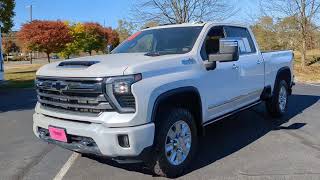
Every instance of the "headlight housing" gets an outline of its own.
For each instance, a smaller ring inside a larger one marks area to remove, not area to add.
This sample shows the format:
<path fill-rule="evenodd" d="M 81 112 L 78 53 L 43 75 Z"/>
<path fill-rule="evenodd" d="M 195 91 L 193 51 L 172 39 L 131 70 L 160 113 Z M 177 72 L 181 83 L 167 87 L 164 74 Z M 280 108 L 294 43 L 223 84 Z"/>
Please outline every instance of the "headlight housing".
<path fill-rule="evenodd" d="M 141 74 L 136 74 L 134 75 L 123 76 L 111 77 L 107 78 L 105 84 L 106 82 L 106 93 L 107 97 L 111 100 L 112 104 L 119 112 L 124 113 L 131 113 L 135 112 L 136 109 L 135 104 L 135 99 L 133 95 L 131 90 L 131 86 L 135 83 L 143 79 Z"/>

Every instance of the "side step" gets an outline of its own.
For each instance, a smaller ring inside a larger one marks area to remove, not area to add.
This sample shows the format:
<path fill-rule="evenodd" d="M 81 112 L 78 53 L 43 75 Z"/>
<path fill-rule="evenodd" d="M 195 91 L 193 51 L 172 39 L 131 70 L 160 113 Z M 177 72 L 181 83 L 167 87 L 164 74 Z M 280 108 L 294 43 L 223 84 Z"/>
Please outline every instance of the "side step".
<path fill-rule="evenodd" d="M 248 105 L 238 109 L 226 114 L 215 118 L 209 121 L 204 123 L 203 126 L 206 126 L 218 121 L 227 117 L 229 117 L 242 111 L 248 109 L 261 103 L 262 101 L 260 100 L 258 101 L 257 101 Z"/>

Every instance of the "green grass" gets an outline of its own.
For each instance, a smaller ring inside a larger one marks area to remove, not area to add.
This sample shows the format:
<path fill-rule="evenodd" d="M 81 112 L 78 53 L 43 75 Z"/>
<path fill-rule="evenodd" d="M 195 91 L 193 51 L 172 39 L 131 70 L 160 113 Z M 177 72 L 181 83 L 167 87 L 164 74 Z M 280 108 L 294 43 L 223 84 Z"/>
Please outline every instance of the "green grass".
<path fill-rule="evenodd" d="M 34 82 L 35 76 L 37 69 L 42 65 L 21 65 L 21 67 L 17 68 L 13 68 L 6 71 L 4 75 L 6 82 L 0 86 L 1 89 L 7 89 L 26 88 L 31 88 L 34 86 Z"/>

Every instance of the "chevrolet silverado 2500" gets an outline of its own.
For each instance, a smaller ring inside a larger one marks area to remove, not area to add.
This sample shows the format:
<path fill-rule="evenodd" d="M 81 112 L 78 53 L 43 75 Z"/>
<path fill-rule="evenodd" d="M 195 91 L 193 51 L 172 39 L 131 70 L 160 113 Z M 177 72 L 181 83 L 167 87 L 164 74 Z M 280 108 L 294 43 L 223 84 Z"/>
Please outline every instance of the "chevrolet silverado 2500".
<path fill-rule="evenodd" d="M 36 136 L 43 140 L 80 153 L 107 157 L 122 163 L 142 161 L 158 175 L 173 177 L 180 175 L 191 162 L 195 156 L 199 137 L 204 133 L 203 128 L 207 125 L 238 112 L 256 105 L 264 101 L 268 112 L 274 117 L 278 117 L 284 114 L 287 110 L 288 97 L 293 86 L 292 51 L 261 52 L 250 28 L 246 26 L 234 24 L 201 23 L 197 24 L 191 24 L 168 25 L 145 29 L 133 35 L 113 50 L 111 54 L 79 58 L 45 65 L 37 71 L 36 86 L 38 100 L 33 117 L 33 129 Z"/>

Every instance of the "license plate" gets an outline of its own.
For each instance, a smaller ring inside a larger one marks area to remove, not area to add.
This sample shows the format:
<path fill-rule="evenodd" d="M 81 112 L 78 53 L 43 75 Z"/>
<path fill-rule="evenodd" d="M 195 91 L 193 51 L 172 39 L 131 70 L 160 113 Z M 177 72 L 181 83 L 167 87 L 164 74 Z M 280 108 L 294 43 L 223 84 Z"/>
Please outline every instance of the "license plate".
<path fill-rule="evenodd" d="M 50 125 L 48 129 L 49 131 L 50 137 L 54 140 L 60 141 L 62 142 L 66 142 L 66 143 L 68 142 L 67 138 L 67 134 L 65 129 L 51 126 Z"/>

